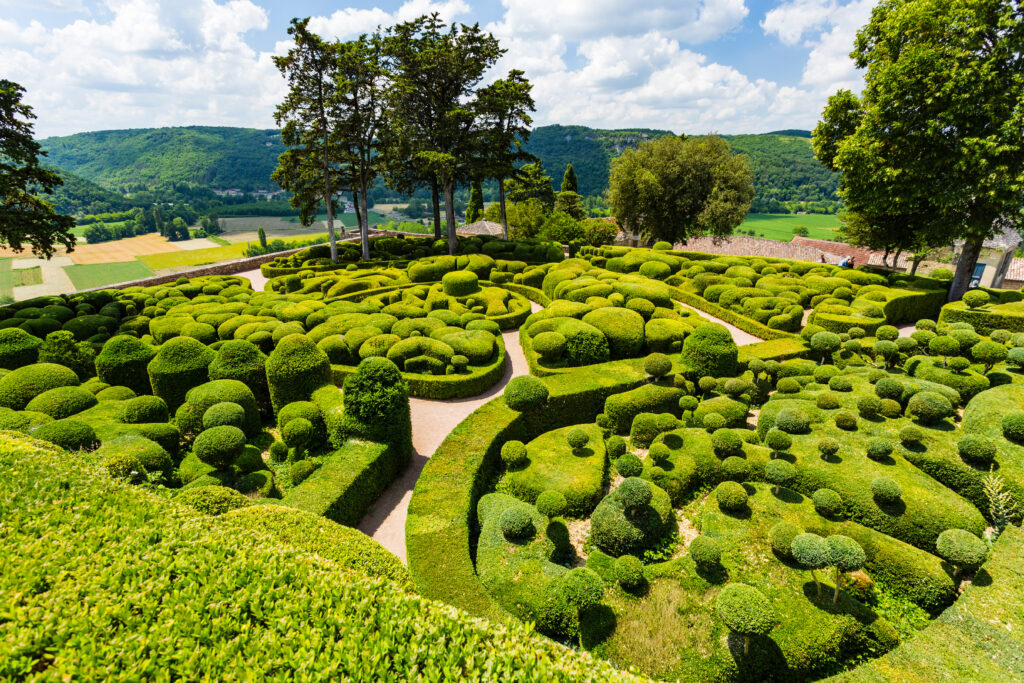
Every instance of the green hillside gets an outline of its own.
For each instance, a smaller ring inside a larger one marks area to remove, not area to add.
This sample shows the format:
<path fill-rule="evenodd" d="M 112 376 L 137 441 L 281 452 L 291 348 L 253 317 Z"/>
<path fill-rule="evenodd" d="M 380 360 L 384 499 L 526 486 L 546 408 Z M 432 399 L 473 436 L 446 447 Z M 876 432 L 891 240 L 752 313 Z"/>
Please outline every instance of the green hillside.
<path fill-rule="evenodd" d="M 53 194 L 48 197 L 58 211 L 65 214 L 83 214 L 113 211 L 124 211 L 135 205 L 120 195 L 100 186 L 95 183 L 65 169 L 57 169 L 63 180 L 63 185 L 56 188 Z"/>
<path fill-rule="evenodd" d="M 780 209 L 773 202 L 837 202 L 838 174 L 831 172 L 819 163 L 814 156 L 808 132 L 791 130 L 759 135 L 723 135 L 734 151 L 748 155 L 755 174 L 755 197 L 753 211 L 771 212 Z"/>
<path fill-rule="evenodd" d="M 50 163 L 109 189 L 130 190 L 164 188 L 184 182 L 218 189 L 235 188 L 244 190 L 279 189 L 269 177 L 284 149 L 278 131 L 223 127 L 197 127 L 97 131 L 41 140 L 42 147 L 49 155 Z"/>

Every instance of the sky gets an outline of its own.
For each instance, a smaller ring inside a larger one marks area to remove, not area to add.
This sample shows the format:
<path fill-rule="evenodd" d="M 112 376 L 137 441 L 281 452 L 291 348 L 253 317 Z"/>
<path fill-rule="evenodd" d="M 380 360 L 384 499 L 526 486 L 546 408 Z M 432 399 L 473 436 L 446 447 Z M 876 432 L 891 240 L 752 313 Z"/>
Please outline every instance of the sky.
<path fill-rule="evenodd" d="M 647 127 L 682 133 L 758 133 L 787 128 L 813 128 L 828 96 L 840 88 L 861 89 L 862 77 L 848 57 L 857 30 L 869 19 L 874 0 L 652 0 L 632 3 L 621 0 L 435 0 L 310 2 L 275 0 L 0 0 L 0 77 L 22 84 L 38 118 L 34 126 L 38 138 L 97 130 L 185 125 L 216 125 L 272 128 L 274 107 L 284 96 L 284 83 L 271 58 L 288 50 L 287 28 L 293 16 L 312 17 L 311 26 L 324 37 L 343 39 L 435 11 L 447 20 L 480 25 L 495 35 L 507 52 L 492 72 L 495 79 L 513 68 L 523 69 L 534 86 L 535 125 L 574 124 L 605 128 Z"/>

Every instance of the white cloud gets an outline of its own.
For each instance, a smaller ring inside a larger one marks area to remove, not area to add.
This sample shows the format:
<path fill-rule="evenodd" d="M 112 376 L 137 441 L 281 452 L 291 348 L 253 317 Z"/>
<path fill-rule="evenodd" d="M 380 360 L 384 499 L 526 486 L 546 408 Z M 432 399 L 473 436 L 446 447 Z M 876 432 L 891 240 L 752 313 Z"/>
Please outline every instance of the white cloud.
<path fill-rule="evenodd" d="M 33 0 L 34 7 L 53 11 L 68 12 L 85 12 L 86 8 L 81 0 Z M 0 0 L 0 7 L 8 6 L 13 7 L 19 6 L 24 4 L 23 0 Z"/>
<path fill-rule="evenodd" d="M 436 2 L 432 0 L 408 0 L 392 14 L 377 7 L 369 9 L 346 8 L 337 10 L 328 17 L 321 16 L 311 17 L 309 25 L 309 29 L 325 38 L 342 39 L 350 39 L 375 30 L 378 26 L 387 27 L 397 23 L 411 20 L 420 16 L 437 12 L 443 20 L 449 21 L 462 14 L 468 13 L 471 7 L 462 0 L 446 0 L 442 2 Z"/>
<path fill-rule="evenodd" d="M 796 0 L 778 6 L 767 12 L 760 25 L 767 35 L 775 34 L 785 45 L 797 45 L 802 39 L 804 34 L 825 24 L 835 9 L 835 3 L 830 0 Z"/>

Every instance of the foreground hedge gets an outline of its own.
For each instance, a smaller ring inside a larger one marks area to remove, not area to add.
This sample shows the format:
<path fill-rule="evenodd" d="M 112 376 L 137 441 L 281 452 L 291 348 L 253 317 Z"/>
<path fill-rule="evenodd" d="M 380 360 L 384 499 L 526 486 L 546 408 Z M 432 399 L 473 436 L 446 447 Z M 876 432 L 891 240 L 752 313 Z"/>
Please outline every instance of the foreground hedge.
<path fill-rule="evenodd" d="M 470 618 L 456 609 L 410 595 L 389 581 L 342 569 L 331 561 L 295 550 L 254 529 L 250 534 L 229 520 L 204 517 L 144 490 L 112 480 L 99 470 L 16 434 L 0 432 L 0 471 L 20 475 L 0 477 L 0 541 L 5 549 L 5 569 L 0 575 L 0 679 L 37 680 L 407 680 L 411 679 L 572 680 L 626 680 L 632 677 L 606 664 L 534 636 L 523 626 L 495 627 Z"/>

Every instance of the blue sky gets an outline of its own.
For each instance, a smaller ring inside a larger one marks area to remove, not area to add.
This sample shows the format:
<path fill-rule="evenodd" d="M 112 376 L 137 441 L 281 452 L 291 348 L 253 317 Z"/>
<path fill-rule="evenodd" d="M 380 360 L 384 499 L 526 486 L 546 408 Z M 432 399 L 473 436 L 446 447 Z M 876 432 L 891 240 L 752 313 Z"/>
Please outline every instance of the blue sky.
<path fill-rule="evenodd" d="M 23 84 L 37 113 L 36 132 L 40 137 L 92 130 L 179 125 L 226 125 L 273 127 L 272 108 L 281 98 L 284 85 L 270 58 L 287 50 L 287 25 L 293 16 L 310 16 L 315 30 L 328 37 L 346 38 L 435 10 L 448 20 L 480 24 L 497 36 L 509 51 L 495 70 L 495 77 L 512 68 L 522 68 L 534 84 L 537 125 L 556 123 L 614 128 L 649 127 L 688 133 L 737 133 L 813 127 L 828 95 L 841 87 L 860 89 L 862 80 L 848 56 L 856 30 L 868 20 L 874 0 L 675 0 L 628 3 L 617 0 L 423 0 L 346 2 L 259 0 L 0 0 L 0 76 Z"/>

